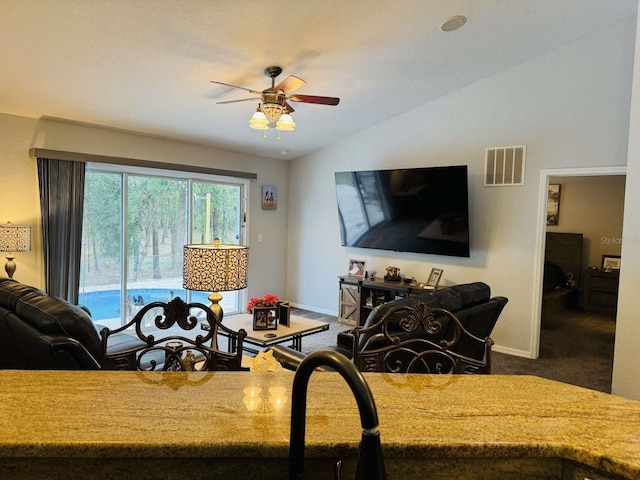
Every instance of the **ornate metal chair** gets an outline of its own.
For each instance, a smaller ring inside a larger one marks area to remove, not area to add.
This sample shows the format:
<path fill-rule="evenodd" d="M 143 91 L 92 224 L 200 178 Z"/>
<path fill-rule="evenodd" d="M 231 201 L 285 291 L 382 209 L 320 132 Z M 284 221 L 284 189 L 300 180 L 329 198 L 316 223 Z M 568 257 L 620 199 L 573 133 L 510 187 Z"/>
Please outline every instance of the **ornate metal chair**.
<path fill-rule="evenodd" d="M 242 329 L 236 332 L 224 326 L 214 312 L 202 303 L 185 303 L 179 296 L 168 302 L 152 302 L 142 307 L 130 321 L 120 328 L 112 330 L 105 328 L 100 331 L 103 368 L 114 370 L 151 370 L 174 371 L 205 370 L 246 370 L 241 365 L 244 339 L 247 332 Z M 206 320 L 211 327 L 205 335 L 199 334 L 192 338 L 186 336 L 186 332 L 200 326 L 199 319 Z M 127 344 L 116 353 L 106 353 L 110 338 L 122 341 L 125 336 Z M 233 351 L 220 350 L 218 346 L 218 335 L 221 331 L 236 342 L 228 342 Z M 158 337 L 163 331 L 168 331 L 168 336 Z"/>
<path fill-rule="evenodd" d="M 354 336 L 352 360 L 359 370 L 398 373 L 490 373 L 489 353 L 493 344 L 492 338 L 481 339 L 468 332 L 454 314 L 441 308 L 430 308 L 422 302 L 411 306 L 400 306 L 392 308 L 374 324 L 366 328 L 356 328 L 352 331 Z M 484 351 L 481 360 L 460 354 L 458 347 L 463 345 Z"/>

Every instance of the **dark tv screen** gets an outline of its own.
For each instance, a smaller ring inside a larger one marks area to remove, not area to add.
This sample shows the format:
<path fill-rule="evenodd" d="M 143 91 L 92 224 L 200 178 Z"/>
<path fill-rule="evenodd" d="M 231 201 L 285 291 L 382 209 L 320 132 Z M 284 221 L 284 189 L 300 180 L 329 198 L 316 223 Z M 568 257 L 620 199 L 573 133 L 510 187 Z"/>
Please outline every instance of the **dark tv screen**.
<path fill-rule="evenodd" d="M 335 172 L 337 200 L 342 246 L 465 257 L 469 257 L 469 229 L 467 165 L 455 166 L 343 172 Z"/>

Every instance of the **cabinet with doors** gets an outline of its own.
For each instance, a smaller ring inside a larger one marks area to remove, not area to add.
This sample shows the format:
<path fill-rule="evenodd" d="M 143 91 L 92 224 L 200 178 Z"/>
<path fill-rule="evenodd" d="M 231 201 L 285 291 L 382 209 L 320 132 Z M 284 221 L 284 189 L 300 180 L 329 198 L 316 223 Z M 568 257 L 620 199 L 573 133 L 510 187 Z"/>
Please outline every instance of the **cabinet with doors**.
<path fill-rule="evenodd" d="M 339 323 L 351 326 L 362 326 L 372 309 L 381 304 L 403 297 L 424 293 L 429 290 L 417 285 L 412 285 L 401 282 L 387 282 L 383 280 L 372 280 L 344 275 L 339 277 L 339 302 L 338 319 Z"/>

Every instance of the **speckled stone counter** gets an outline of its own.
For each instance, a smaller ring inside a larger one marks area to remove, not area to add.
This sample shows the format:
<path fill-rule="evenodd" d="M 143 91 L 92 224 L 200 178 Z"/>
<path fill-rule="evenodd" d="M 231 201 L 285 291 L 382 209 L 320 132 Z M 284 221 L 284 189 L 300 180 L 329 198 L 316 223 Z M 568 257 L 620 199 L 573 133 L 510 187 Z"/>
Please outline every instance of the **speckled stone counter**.
<path fill-rule="evenodd" d="M 185 373 L 0 371 L 0 479 L 114 478 L 123 479 L 169 478 L 286 479 L 287 469 L 292 372 L 267 373 L 233 372 Z M 389 479 L 473 479 L 588 479 L 617 478 L 640 479 L 640 402 L 529 376 L 449 376 L 366 374 L 379 412 L 382 445 Z M 305 478 L 333 478 L 332 466 L 338 458 L 344 460 L 344 478 L 351 478 L 361 431 L 356 404 L 344 380 L 336 374 L 315 372 L 310 379 L 307 417 Z"/>

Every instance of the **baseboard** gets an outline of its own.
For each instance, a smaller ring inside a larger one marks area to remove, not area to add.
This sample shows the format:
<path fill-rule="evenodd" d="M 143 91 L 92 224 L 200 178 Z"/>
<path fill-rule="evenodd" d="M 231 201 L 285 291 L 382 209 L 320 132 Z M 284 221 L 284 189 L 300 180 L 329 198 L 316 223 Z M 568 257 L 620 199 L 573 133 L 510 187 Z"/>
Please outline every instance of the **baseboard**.
<path fill-rule="evenodd" d="M 505 354 L 512 355 L 525 358 L 534 359 L 530 352 L 512 348 L 501 346 L 496 344 L 492 346 L 492 351 Z"/>
<path fill-rule="evenodd" d="M 332 316 L 336 316 L 337 318 L 337 311 L 333 311 L 325 309 L 321 309 L 316 307 L 309 306 L 297 303 L 291 302 L 290 301 L 290 305 L 293 307 L 298 308 L 305 310 Z"/>

